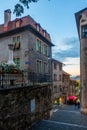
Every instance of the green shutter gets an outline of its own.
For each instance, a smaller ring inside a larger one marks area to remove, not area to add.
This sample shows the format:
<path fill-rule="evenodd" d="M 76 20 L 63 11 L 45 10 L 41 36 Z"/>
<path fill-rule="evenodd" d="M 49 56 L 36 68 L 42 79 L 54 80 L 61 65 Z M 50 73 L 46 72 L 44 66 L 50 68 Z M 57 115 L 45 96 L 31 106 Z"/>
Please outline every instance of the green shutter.
<path fill-rule="evenodd" d="M 36 43 L 36 51 L 39 51 L 39 42 L 37 38 Z"/>
<path fill-rule="evenodd" d="M 14 61 L 17 66 L 17 68 L 20 68 L 20 59 L 18 58 L 16 59 L 14 59 Z"/>

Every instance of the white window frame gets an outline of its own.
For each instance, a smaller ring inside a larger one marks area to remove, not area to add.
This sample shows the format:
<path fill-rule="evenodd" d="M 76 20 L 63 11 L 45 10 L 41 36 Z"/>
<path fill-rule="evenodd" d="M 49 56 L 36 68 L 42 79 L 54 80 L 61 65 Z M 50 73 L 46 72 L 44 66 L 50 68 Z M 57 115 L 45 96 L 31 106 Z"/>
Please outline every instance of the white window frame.
<path fill-rule="evenodd" d="M 42 73 L 42 60 L 38 59 L 36 61 L 36 67 L 37 73 Z M 41 67 L 38 72 L 37 63 L 38 61 L 41 62 L 41 66 L 39 67 Z"/>
<path fill-rule="evenodd" d="M 41 53 L 42 51 L 42 41 L 38 38 L 36 38 L 36 51 Z M 37 42 L 38 44 L 37 39 L 39 41 L 38 48 L 37 46 Z M 40 48 L 39 46 L 40 44 Z"/>
<path fill-rule="evenodd" d="M 18 41 L 17 41 L 17 37 L 20 37 L 20 39 L 19 39 L 19 45 L 21 43 L 21 36 L 20 35 L 15 35 L 10 38 L 12 39 L 12 43 L 14 45 L 14 50 L 17 50 L 17 49 L 15 49 L 16 44 Z M 16 41 L 15 42 L 13 42 L 13 38 L 16 38 Z M 20 46 L 20 45 L 19 46 Z M 20 48 L 20 47 L 19 48 Z"/>
<path fill-rule="evenodd" d="M 43 44 L 43 54 L 46 56 L 48 56 L 48 45 L 44 43 Z M 45 53 L 45 52 L 44 48 L 45 50 L 45 46 L 47 50 L 47 53 Z"/>

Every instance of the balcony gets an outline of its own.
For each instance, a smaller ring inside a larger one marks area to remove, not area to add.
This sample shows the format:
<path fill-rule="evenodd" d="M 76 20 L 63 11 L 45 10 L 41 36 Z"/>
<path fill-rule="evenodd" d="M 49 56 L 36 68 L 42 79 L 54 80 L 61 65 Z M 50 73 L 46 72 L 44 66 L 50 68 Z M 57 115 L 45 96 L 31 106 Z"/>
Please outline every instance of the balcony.
<path fill-rule="evenodd" d="M 49 74 L 41 74 L 37 73 L 39 74 L 32 72 L 27 72 L 23 71 L 22 73 L 18 74 L 19 73 L 15 74 L 17 73 L 13 74 L 8 73 L 4 72 L 6 73 L 1 73 L 0 76 L 0 88 L 5 88 L 16 87 L 14 86 L 18 87 L 25 86 L 40 85 L 45 85 L 43 84 L 47 85 L 50 84 L 51 80 L 51 75 Z"/>
<path fill-rule="evenodd" d="M 31 72 L 29 72 L 28 75 L 28 79 L 30 82 L 37 83 L 50 83 L 51 81 L 51 75 L 49 74 L 43 74 Z"/>

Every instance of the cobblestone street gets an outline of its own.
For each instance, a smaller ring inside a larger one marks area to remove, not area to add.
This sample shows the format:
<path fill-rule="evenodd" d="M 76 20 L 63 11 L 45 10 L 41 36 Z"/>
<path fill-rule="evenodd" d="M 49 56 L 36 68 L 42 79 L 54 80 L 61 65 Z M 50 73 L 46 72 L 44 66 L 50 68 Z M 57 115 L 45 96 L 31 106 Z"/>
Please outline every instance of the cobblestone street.
<path fill-rule="evenodd" d="M 79 109 L 74 107 L 76 106 L 70 105 L 63 105 L 61 108 L 57 107 L 56 108 L 54 111 L 53 115 L 52 116 L 49 120 L 43 120 L 39 122 L 34 126 L 33 127 L 31 130 L 87 130 L 87 115 L 85 115 L 81 114 L 79 110 L 77 110 Z"/>

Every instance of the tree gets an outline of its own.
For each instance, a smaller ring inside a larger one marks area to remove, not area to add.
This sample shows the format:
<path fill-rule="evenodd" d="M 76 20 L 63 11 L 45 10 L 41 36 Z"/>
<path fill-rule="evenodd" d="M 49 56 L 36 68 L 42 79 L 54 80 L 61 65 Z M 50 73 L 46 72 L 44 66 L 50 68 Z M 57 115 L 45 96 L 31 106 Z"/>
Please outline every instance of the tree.
<path fill-rule="evenodd" d="M 28 10 L 29 8 L 29 4 L 33 2 L 34 3 L 40 1 L 38 0 L 17 0 L 20 2 L 15 5 L 13 13 L 17 14 L 15 15 L 17 16 L 21 16 L 24 12 L 24 8 L 25 6 Z"/>
<path fill-rule="evenodd" d="M 29 4 L 33 2 L 34 3 L 38 2 L 40 0 L 18 0 L 18 2 L 20 2 L 15 5 L 13 13 L 17 14 L 15 15 L 17 16 L 21 16 L 24 12 L 24 8 L 25 6 L 28 10 L 29 8 Z M 51 0 L 47 0 L 49 1 Z"/>

